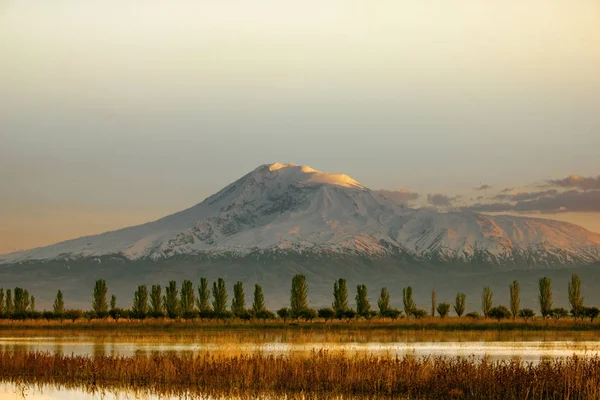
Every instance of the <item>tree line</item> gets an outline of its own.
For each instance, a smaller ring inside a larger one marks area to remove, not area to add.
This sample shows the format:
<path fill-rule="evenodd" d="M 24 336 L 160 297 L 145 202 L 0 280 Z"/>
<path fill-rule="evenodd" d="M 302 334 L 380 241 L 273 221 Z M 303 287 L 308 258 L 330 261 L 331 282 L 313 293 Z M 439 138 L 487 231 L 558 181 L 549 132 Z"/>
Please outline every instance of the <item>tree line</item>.
<path fill-rule="evenodd" d="M 115 294 L 108 299 L 108 288 L 105 280 L 97 280 L 93 287 L 91 310 L 66 309 L 62 292 L 58 290 L 51 311 L 38 312 L 35 307 L 35 298 L 25 289 L 18 287 L 5 290 L 0 287 L 0 317 L 12 319 L 69 319 L 73 321 L 82 318 L 91 319 L 112 317 L 116 321 L 122 318 L 135 319 L 155 318 L 184 319 L 227 319 L 231 318 L 269 320 L 279 317 L 285 321 L 289 319 L 302 319 L 308 321 L 318 318 L 329 320 L 335 319 L 349 321 L 358 318 L 387 318 L 396 319 L 402 317 L 419 319 L 427 316 L 447 318 L 452 308 L 457 317 L 504 319 L 521 317 L 527 321 L 536 317 L 536 312 L 529 308 L 520 308 L 520 288 L 518 280 L 509 285 L 510 302 L 508 307 L 504 305 L 493 306 L 493 291 L 488 287 L 484 288 L 481 297 L 481 314 L 475 310 L 466 314 L 466 293 L 458 292 L 452 305 L 446 302 L 437 303 L 437 295 L 434 288 L 431 294 L 431 313 L 417 307 L 413 299 L 413 289 L 409 286 L 402 289 L 403 310 L 392 307 L 389 290 L 385 287 L 381 289 L 376 309 L 371 308 L 366 285 L 357 285 L 355 300 L 356 308 L 351 308 L 348 303 L 348 291 L 345 278 L 334 281 L 332 306 L 315 310 L 308 306 L 308 286 L 305 275 L 297 274 L 292 278 L 289 306 L 281 308 L 274 313 L 266 308 L 262 287 L 255 283 L 251 307 L 247 307 L 243 282 L 239 281 L 234 284 L 232 301 L 228 306 L 228 294 L 225 282 L 221 277 L 212 283 L 212 290 L 206 278 L 201 278 L 196 289 L 190 280 L 184 280 L 179 289 L 176 281 L 171 281 L 164 288 L 157 284 L 150 287 L 141 284 L 134 292 L 131 307 L 127 309 L 117 307 Z M 600 308 L 585 306 L 581 290 L 581 281 L 577 274 L 573 274 L 568 284 L 568 297 L 571 309 L 553 308 L 552 280 L 545 276 L 538 281 L 538 299 L 541 318 L 557 320 L 571 316 L 575 319 L 589 318 L 593 322 L 600 314 Z"/>

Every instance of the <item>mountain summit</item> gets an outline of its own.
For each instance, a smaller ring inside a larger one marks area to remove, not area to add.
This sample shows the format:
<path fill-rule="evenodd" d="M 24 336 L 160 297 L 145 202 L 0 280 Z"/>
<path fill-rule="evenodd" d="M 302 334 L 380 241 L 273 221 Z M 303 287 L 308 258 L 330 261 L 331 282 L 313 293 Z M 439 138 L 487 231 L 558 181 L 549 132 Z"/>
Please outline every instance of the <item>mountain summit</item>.
<path fill-rule="evenodd" d="M 132 260 L 162 260 L 182 256 L 199 256 L 211 258 L 238 258 L 252 255 L 301 256 L 357 256 L 371 258 L 394 258 L 446 262 L 467 262 L 476 261 L 485 263 L 534 266 L 587 264 L 600 261 L 600 236 L 573 224 L 549 220 L 506 216 L 491 216 L 467 212 L 444 213 L 406 208 L 372 191 L 347 175 L 323 173 L 307 166 L 275 163 L 259 167 L 193 207 L 147 224 L 63 242 L 51 246 L 0 256 L 0 263 L 4 264 L 40 260 L 70 260 L 113 255 Z"/>

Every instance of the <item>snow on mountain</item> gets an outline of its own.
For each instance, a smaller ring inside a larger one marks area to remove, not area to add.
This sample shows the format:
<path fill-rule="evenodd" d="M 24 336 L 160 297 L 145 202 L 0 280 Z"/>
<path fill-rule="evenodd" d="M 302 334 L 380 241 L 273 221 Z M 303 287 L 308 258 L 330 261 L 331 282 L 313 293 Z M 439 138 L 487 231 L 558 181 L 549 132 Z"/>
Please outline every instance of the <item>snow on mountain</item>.
<path fill-rule="evenodd" d="M 502 216 L 490 216 L 466 212 L 443 213 L 411 209 L 401 206 L 370 190 L 347 175 L 323 173 L 306 166 L 276 163 L 261 166 L 200 203 L 188 209 L 147 224 L 68 241 L 46 247 L 0 256 L 0 263 L 12 263 L 33 260 L 92 257 L 117 254 L 130 259 L 159 259 L 182 255 L 205 255 L 217 257 L 240 257 L 255 253 L 345 254 L 374 257 L 407 256 L 419 259 L 446 261 L 467 261 L 475 259 L 500 264 L 524 261 L 529 265 L 538 265 L 588 263 L 600 261 L 600 236 L 575 225 L 551 220 Z"/>

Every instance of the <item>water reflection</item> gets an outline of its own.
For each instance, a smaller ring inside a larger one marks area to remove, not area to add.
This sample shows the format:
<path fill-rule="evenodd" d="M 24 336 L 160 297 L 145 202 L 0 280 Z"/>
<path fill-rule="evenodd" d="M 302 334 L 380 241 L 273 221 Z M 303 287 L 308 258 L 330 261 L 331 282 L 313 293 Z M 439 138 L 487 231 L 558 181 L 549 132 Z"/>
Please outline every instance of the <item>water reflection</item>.
<path fill-rule="evenodd" d="M 190 353 L 211 352 L 231 355 L 249 353 L 282 354 L 306 354 L 315 349 L 324 349 L 349 353 L 359 353 L 425 356 L 487 356 L 492 360 L 507 360 L 518 359 L 537 362 L 542 358 L 568 357 L 573 355 L 590 356 L 600 353 L 600 343 L 596 332 L 464 332 L 452 333 L 440 332 L 300 332 L 296 331 L 266 332 L 249 330 L 227 331 L 212 331 L 160 333 L 119 332 L 115 334 L 106 334 L 57 332 L 52 336 L 38 336 L 30 332 L 11 332 L 11 337 L 0 337 L 0 349 L 4 352 L 24 352 L 39 351 L 67 355 L 116 356 L 149 355 L 156 352 Z"/>

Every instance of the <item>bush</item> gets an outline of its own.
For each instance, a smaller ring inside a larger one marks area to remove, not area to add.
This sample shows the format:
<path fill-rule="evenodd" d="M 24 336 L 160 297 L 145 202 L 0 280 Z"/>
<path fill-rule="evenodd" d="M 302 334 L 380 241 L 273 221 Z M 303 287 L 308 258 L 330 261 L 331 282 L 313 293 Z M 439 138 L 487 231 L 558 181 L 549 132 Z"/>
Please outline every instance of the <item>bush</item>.
<path fill-rule="evenodd" d="M 280 309 L 276 311 L 276 312 L 279 317 L 280 318 L 284 320 L 284 324 L 286 322 L 289 317 L 290 319 L 290 313 L 291 315 L 289 308 L 285 307 L 284 307 Z"/>
<path fill-rule="evenodd" d="M 83 313 L 81 310 L 71 309 L 66 309 L 64 313 L 64 318 L 71 320 L 73 322 L 74 322 L 78 319 L 82 318 L 83 317 Z"/>
<path fill-rule="evenodd" d="M 481 319 L 481 315 L 477 312 L 473 311 L 474 312 L 470 312 L 465 315 L 467 318 L 476 319 Z"/>
<path fill-rule="evenodd" d="M 324 319 L 327 323 L 327 320 L 333 319 L 335 317 L 335 313 L 333 309 L 329 308 L 322 308 L 318 310 L 318 317 Z"/>
<path fill-rule="evenodd" d="M 527 308 L 523 308 L 525 309 L 521 309 L 518 314 L 519 317 L 525 319 L 525 321 L 528 321 L 530 319 L 534 318 L 536 313 L 531 309 Z"/>
<path fill-rule="evenodd" d="M 445 318 L 448 314 L 450 310 L 450 304 L 446 303 L 439 303 L 437 307 L 437 311 L 441 318 Z"/>
<path fill-rule="evenodd" d="M 422 309 L 415 309 L 411 311 L 411 313 L 414 318 L 419 319 L 426 317 L 428 315 L 427 311 L 426 311 Z"/>
<path fill-rule="evenodd" d="M 506 306 L 501 305 L 492 308 L 489 313 L 489 317 L 496 319 L 499 321 L 503 319 L 507 319 L 511 317 L 512 315 L 510 311 Z"/>
<path fill-rule="evenodd" d="M 318 314 L 316 310 L 312 309 L 307 309 L 300 312 L 300 317 L 304 319 L 306 321 L 311 321 L 317 318 Z"/>
<path fill-rule="evenodd" d="M 550 317 L 554 319 L 556 321 L 560 320 L 561 318 L 565 318 L 569 316 L 569 311 L 564 308 L 560 307 L 562 308 L 555 308 L 550 311 Z"/>
<path fill-rule="evenodd" d="M 272 312 L 268 310 L 262 310 L 255 315 L 255 318 L 263 320 L 272 320 L 276 318 L 275 314 Z"/>
<path fill-rule="evenodd" d="M 583 314 L 586 318 L 590 318 L 590 322 L 594 322 L 592 321 L 597 318 L 600 314 L 600 309 L 597 307 L 584 307 L 583 310 Z"/>
<path fill-rule="evenodd" d="M 385 311 L 383 315 L 381 315 L 381 317 L 386 318 L 396 319 L 401 316 L 402 313 L 403 312 L 395 308 L 393 309 L 389 309 Z"/>
<path fill-rule="evenodd" d="M 352 319 L 356 318 L 357 314 L 356 311 L 352 310 L 353 309 L 349 309 L 345 311 L 344 310 L 343 317 L 346 321 L 348 324 Z"/>

